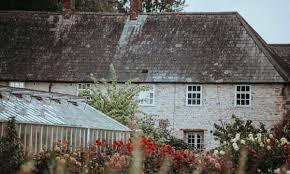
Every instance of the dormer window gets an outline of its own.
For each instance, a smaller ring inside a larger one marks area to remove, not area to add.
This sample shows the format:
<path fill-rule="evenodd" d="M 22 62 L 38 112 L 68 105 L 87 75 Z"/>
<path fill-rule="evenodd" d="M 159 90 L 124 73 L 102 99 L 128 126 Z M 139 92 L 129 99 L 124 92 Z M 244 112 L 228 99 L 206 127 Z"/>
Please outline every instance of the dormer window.
<path fill-rule="evenodd" d="M 11 87 L 20 88 L 24 88 L 24 82 L 9 82 L 9 86 Z"/>

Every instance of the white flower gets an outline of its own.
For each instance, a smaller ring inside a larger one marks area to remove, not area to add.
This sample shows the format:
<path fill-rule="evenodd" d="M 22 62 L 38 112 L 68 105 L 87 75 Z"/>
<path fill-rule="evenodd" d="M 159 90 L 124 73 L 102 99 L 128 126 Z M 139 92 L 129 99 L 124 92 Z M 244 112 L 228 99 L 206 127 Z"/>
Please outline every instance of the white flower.
<path fill-rule="evenodd" d="M 256 137 L 257 136 L 258 137 L 262 137 L 262 134 L 261 133 L 257 133 Z"/>
<path fill-rule="evenodd" d="M 239 149 L 239 148 L 237 144 L 238 143 L 234 143 L 232 144 L 235 151 L 238 151 Z"/>
<path fill-rule="evenodd" d="M 226 145 L 228 143 L 225 141 L 223 141 L 223 144 Z"/>
<path fill-rule="evenodd" d="M 282 138 L 281 138 L 280 142 L 281 140 L 281 145 L 289 144 L 288 143 L 288 142 L 286 138 L 284 137 Z"/>
<path fill-rule="evenodd" d="M 261 146 L 259 147 L 264 147 L 264 145 L 261 141 L 259 145 Z"/>
<path fill-rule="evenodd" d="M 245 140 L 241 139 L 240 143 L 241 141 L 241 144 L 245 144 L 246 143 Z"/>
<path fill-rule="evenodd" d="M 218 150 L 214 150 L 214 154 L 213 152 L 214 155 L 218 155 L 219 151 Z"/>
<path fill-rule="evenodd" d="M 269 139 L 267 139 L 266 142 L 269 143 L 272 141 Z"/>
<path fill-rule="evenodd" d="M 273 134 L 269 134 L 269 138 L 273 139 L 271 138 L 273 138 Z"/>
<path fill-rule="evenodd" d="M 253 137 L 253 134 L 250 133 L 248 136 L 249 138 Z"/>
<path fill-rule="evenodd" d="M 240 139 L 240 133 L 238 133 L 235 135 L 235 139 L 238 140 Z"/>
<path fill-rule="evenodd" d="M 271 150 L 271 146 L 268 145 L 266 148 L 268 149 L 266 150 Z"/>
<path fill-rule="evenodd" d="M 222 149 L 219 153 L 221 154 L 219 155 L 225 155 L 225 153 Z"/>

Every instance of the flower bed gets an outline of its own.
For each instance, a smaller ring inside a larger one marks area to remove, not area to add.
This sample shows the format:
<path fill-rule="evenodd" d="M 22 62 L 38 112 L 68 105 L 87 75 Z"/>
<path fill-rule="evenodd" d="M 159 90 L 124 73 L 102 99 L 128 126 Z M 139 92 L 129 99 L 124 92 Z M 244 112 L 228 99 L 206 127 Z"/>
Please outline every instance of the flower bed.
<path fill-rule="evenodd" d="M 142 153 L 138 158 L 143 161 L 142 170 L 146 173 L 155 173 L 165 167 L 168 173 L 189 173 L 199 169 L 201 165 L 203 171 L 220 172 L 222 167 L 219 158 L 209 154 L 205 155 L 197 154 L 191 151 L 185 149 L 175 150 L 172 146 L 164 144 L 156 144 L 155 142 L 148 138 L 143 137 L 137 146 L 131 142 L 126 143 L 122 141 L 115 141 L 113 145 L 109 145 L 103 140 L 96 140 L 96 144 L 87 149 L 84 149 L 73 152 L 69 150 L 67 143 L 61 144 L 58 141 L 53 151 L 46 151 L 40 150 L 34 159 L 36 163 L 35 171 L 39 173 L 50 170 L 62 170 L 66 173 L 79 173 L 84 171 L 87 173 L 127 173 L 133 160 L 137 160 L 132 155 L 137 148 L 140 148 Z"/>

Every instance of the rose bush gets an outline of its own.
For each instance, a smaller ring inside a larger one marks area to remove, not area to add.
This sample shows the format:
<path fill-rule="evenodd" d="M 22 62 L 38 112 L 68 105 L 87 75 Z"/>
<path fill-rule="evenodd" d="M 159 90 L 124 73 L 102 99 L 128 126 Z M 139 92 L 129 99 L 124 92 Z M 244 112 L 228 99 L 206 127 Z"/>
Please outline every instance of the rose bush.
<path fill-rule="evenodd" d="M 55 148 L 51 151 L 40 150 L 34 158 L 35 164 L 34 172 L 39 173 L 43 173 L 51 170 L 56 172 L 61 169 L 65 173 L 79 173 L 83 172 L 88 173 L 128 173 L 129 168 L 132 161 L 132 154 L 134 147 L 132 142 L 114 141 L 112 145 L 110 145 L 103 140 L 97 139 L 95 145 L 86 149 L 71 151 L 68 142 L 60 143 L 60 141 L 55 143 Z M 141 158 L 143 162 L 143 169 L 144 173 L 155 173 L 159 171 L 166 159 L 170 161 L 168 172 L 171 173 L 190 173 L 197 170 L 198 166 L 203 166 L 202 171 L 207 172 L 211 171 L 218 173 L 221 171 L 222 165 L 218 156 L 215 156 L 210 154 L 204 155 L 200 154 L 196 154 L 192 151 L 185 149 L 176 150 L 173 146 L 165 144 L 160 144 L 156 143 L 151 139 L 143 137 L 140 145 L 143 152 Z"/>
<path fill-rule="evenodd" d="M 250 133 L 246 136 L 242 136 L 240 133 L 236 133 L 234 138 L 233 138 L 228 141 L 224 141 L 222 145 L 213 152 L 213 154 L 221 159 L 226 157 L 232 162 L 230 167 L 232 171 L 238 170 L 241 163 L 241 160 L 243 153 L 246 154 L 245 162 L 245 169 L 246 173 L 274 173 L 275 170 L 279 168 L 283 165 L 289 163 L 289 159 L 290 159 L 288 155 L 290 151 L 290 145 L 287 139 L 283 137 L 282 138 L 276 137 L 272 134 L 268 133 L 258 133 L 256 134 Z"/>

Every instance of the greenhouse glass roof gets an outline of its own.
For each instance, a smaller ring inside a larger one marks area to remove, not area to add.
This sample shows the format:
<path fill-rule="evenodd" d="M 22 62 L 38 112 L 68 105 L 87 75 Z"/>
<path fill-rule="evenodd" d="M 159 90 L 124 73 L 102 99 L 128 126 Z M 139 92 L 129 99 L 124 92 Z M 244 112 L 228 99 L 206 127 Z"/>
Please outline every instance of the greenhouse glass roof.
<path fill-rule="evenodd" d="M 38 124 L 45 125 L 63 126 L 88 128 L 95 129 L 111 130 L 118 131 L 130 131 L 130 129 L 113 119 L 101 112 L 92 107 L 85 102 L 85 99 L 79 97 L 68 95 L 31 90 L 25 89 L 0 86 L 0 122 L 7 121 L 9 117 L 15 116 L 18 123 Z"/>

